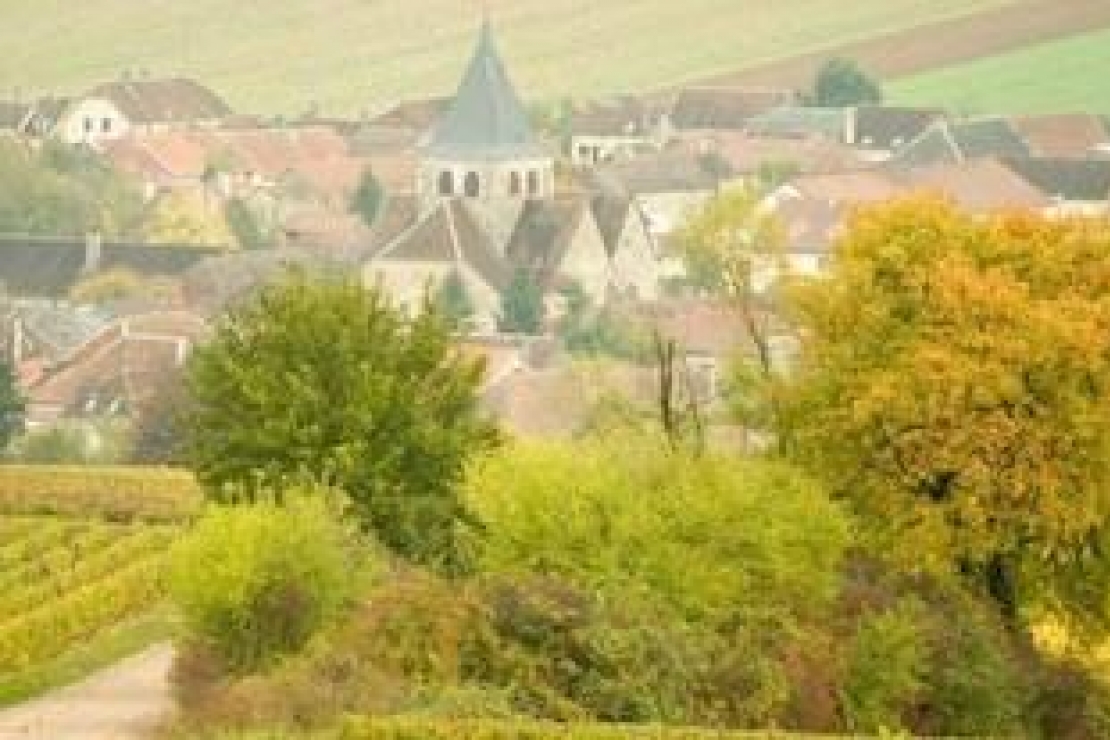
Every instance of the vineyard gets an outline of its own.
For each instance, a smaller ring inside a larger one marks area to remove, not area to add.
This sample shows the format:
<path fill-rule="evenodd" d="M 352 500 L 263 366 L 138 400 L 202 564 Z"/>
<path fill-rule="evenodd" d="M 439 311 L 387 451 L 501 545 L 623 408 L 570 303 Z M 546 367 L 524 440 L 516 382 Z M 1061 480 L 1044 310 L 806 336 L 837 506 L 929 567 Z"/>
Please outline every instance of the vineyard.
<path fill-rule="evenodd" d="M 113 522 L 94 518 L 77 518 L 37 515 L 0 515 L 0 695 L 8 684 L 21 681 L 22 674 L 57 658 L 122 622 L 150 611 L 162 602 L 162 562 L 177 526 L 166 523 Z"/>

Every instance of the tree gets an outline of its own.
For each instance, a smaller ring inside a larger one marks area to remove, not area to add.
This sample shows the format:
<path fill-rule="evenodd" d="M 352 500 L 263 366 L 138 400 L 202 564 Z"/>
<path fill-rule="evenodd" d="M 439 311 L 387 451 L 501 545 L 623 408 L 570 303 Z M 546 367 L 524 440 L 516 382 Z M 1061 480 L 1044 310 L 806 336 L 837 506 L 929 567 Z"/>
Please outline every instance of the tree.
<path fill-rule="evenodd" d="M 760 192 L 753 187 L 745 186 L 727 190 L 717 195 L 692 214 L 679 233 L 679 244 L 690 281 L 694 286 L 728 301 L 738 312 L 744 324 L 754 360 L 741 358 L 736 361 L 746 366 L 737 375 L 770 383 L 775 373 L 772 345 L 773 324 L 772 303 L 775 282 L 787 267 L 782 259 L 783 229 L 773 214 L 761 207 Z M 745 418 L 748 423 L 762 423 L 765 419 Z"/>
<path fill-rule="evenodd" d="M 542 328 L 544 315 L 543 294 L 542 290 L 533 277 L 524 268 L 516 268 L 509 284 L 501 296 L 501 312 L 500 329 L 506 332 L 528 334 L 539 334 Z"/>
<path fill-rule="evenodd" d="M 224 217 L 228 226 L 236 241 L 242 249 L 251 250 L 261 249 L 268 246 L 268 241 L 255 215 L 247 204 L 241 198 L 231 198 L 224 205 Z"/>
<path fill-rule="evenodd" d="M 942 201 L 914 199 L 860 213 L 851 223 L 828 278 L 801 286 L 794 295 L 802 347 L 798 369 L 780 394 L 786 408 L 784 431 L 792 454 L 855 506 L 875 541 L 913 567 L 960 574 L 992 596 L 1011 620 L 1024 603 L 1058 600 L 1081 573 L 1094 605 L 1065 599 L 1072 612 L 1098 616 L 1110 571 L 1103 560 L 1110 521 L 1110 415 L 1105 404 L 1110 388 L 1110 227 L 1104 222 L 1048 219 L 1025 214 L 978 221 Z"/>
<path fill-rule="evenodd" d="M 855 61 L 844 59 L 831 59 L 822 66 L 816 77 L 811 98 L 813 105 L 821 107 L 843 107 L 882 102 L 882 93 L 880 86 L 861 69 Z"/>
<path fill-rule="evenodd" d="M 387 296 L 350 278 L 314 278 L 295 270 L 231 312 L 216 328 L 211 342 L 194 350 L 187 365 L 188 404 L 183 415 L 184 456 L 212 497 L 223 501 L 255 498 L 262 492 L 305 477 L 346 490 L 362 527 L 401 555 L 450 569 L 462 565 L 456 542 L 458 525 L 474 524 L 456 487 L 469 456 L 497 444 L 497 430 L 478 410 L 476 391 L 482 377 L 482 365 L 453 351 L 447 323 L 429 306 L 412 320 L 391 306 Z"/>
<path fill-rule="evenodd" d="M 144 227 L 144 236 L 151 241 L 163 243 L 226 246 L 233 245 L 235 239 L 222 213 L 206 204 L 203 199 L 181 192 L 174 192 L 163 196 L 155 205 L 148 217 Z"/>
<path fill-rule="evenodd" d="M 453 271 L 447 277 L 440 286 L 436 293 L 435 304 L 437 308 L 455 331 L 465 331 L 475 311 L 473 302 L 460 275 Z"/>
<path fill-rule="evenodd" d="M 367 168 L 362 174 L 358 185 L 351 198 L 350 211 L 359 215 L 367 226 L 372 226 L 376 220 L 380 212 L 384 198 L 384 190 L 371 168 Z"/>
<path fill-rule="evenodd" d="M 10 365 L 6 362 L 0 362 L 0 451 L 5 450 L 15 435 L 22 431 L 23 427 L 26 408 L 26 403 L 21 393 L 15 376 Z"/>

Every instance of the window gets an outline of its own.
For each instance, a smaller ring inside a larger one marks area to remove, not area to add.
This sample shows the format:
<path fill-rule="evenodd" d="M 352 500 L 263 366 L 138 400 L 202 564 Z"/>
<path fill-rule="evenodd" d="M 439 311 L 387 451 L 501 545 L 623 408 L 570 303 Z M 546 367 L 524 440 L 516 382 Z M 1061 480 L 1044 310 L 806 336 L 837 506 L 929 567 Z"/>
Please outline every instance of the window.
<path fill-rule="evenodd" d="M 527 187 L 529 196 L 535 196 L 539 194 L 540 190 L 540 179 L 539 172 L 535 170 L 530 170 L 527 175 Z"/>
<path fill-rule="evenodd" d="M 452 172 L 448 170 L 444 170 L 439 174 L 438 183 L 438 194 L 442 196 L 450 196 L 454 195 L 454 180 Z"/>
<path fill-rule="evenodd" d="M 464 181 L 464 196 L 471 198 L 476 198 L 480 196 L 480 180 L 478 174 L 472 171 L 466 174 Z"/>
<path fill-rule="evenodd" d="M 83 123 L 85 133 L 91 133 L 94 129 L 94 120 L 90 117 L 85 117 Z"/>
<path fill-rule="evenodd" d="M 522 182 L 520 173 L 516 171 L 511 171 L 509 177 L 509 196 L 519 196 L 522 192 Z"/>
<path fill-rule="evenodd" d="M 102 118 L 101 127 L 103 133 L 110 133 L 112 130 L 112 120 L 108 117 Z"/>

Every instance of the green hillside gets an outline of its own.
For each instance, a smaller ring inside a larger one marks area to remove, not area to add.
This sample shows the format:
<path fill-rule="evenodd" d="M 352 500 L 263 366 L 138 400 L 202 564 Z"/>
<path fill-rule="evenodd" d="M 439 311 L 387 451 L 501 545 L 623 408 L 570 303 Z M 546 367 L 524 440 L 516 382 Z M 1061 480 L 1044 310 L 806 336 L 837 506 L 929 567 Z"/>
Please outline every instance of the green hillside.
<path fill-rule="evenodd" d="M 1110 114 L 1110 28 L 942 69 L 896 81 L 885 87 L 892 99 L 909 103 L 942 105 L 968 112 L 1001 112 L 1024 113 L 1068 111 Z"/>
<path fill-rule="evenodd" d="M 314 101 L 327 113 L 353 113 L 401 98 L 446 92 L 454 85 L 474 36 L 484 6 L 488 8 L 519 86 L 531 97 L 555 97 L 652 88 L 722 72 L 1001 5 L 1014 0 L 797 0 L 777 4 L 759 0 L 489 0 L 485 2 L 448 0 L 198 0 L 190 2 L 115 0 L 41 0 L 31 3 L 5 3 L 0 42 L 7 63 L 0 65 L 0 89 L 28 93 L 77 90 L 129 68 L 157 75 L 185 73 L 209 82 L 241 110 L 298 113 Z"/>

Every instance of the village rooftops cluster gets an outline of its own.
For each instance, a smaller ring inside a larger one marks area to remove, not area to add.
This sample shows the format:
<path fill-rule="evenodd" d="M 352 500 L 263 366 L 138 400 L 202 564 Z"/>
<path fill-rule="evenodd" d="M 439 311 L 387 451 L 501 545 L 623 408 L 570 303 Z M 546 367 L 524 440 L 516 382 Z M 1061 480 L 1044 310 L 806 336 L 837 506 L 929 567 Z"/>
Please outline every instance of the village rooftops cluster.
<path fill-rule="evenodd" d="M 667 332 L 690 333 L 691 356 L 708 368 L 737 348 L 727 338 L 727 308 L 682 291 L 685 268 L 675 248 L 675 235 L 691 211 L 727 187 L 756 184 L 765 195 L 760 207 L 783 222 L 789 267 L 796 273 L 817 275 L 835 258 L 835 244 L 854 208 L 921 191 L 941 193 L 972 213 L 985 215 L 1018 207 L 1047 214 L 1105 214 L 1110 208 L 1110 132 L 1104 119 L 1088 114 L 961 118 L 936 109 L 878 105 L 836 108 L 807 107 L 794 90 L 691 86 L 676 90 L 576 103 L 545 126 L 536 126 L 511 80 L 490 25 L 485 23 L 454 95 L 405 101 L 357 120 L 328 120 L 315 115 L 275 121 L 237 114 L 219 95 L 193 80 L 133 75 L 94 87 L 82 95 L 0 103 L 0 131 L 33 145 L 48 138 L 94 150 L 139 186 L 151 207 L 162 199 L 181 196 L 217 212 L 234 200 L 265 216 L 271 241 L 267 250 L 232 252 L 178 245 L 116 244 L 92 235 L 61 235 L 55 238 L 0 237 L 0 279 L 17 307 L 6 315 L 7 349 L 21 351 L 21 372 L 44 418 L 83 409 L 132 406 L 143 390 L 120 384 L 118 368 L 156 356 L 173 368 L 178 352 L 134 351 L 135 336 L 153 335 L 152 346 L 185 347 L 200 335 L 191 329 L 134 332 L 130 318 L 166 312 L 204 324 L 289 263 L 313 269 L 353 271 L 388 290 L 400 306 L 416 311 L 428 293 L 457 280 L 472 306 L 468 327 L 489 355 L 515 357 L 491 377 L 488 401 L 508 415 L 535 406 L 524 396 L 561 383 L 550 364 L 538 368 L 532 342 L 500 334 L 503 296 L 521 275 L 540 288 L 549 322 L 561 316 L 574 293 L 594 307 L 616 306 Z M 63 356 L 48 348 L 37 301 L 48 298 L 53 312 L 82 311 L 62 301 L 76 282 L 119 269 L 172 287 L 155 301 L 117 302 L 92 332 L 87 315 L 74 321 L 73 350 Z M 367 172 L 373 174 L 372 218 L 353 214 L 351 206 Z M 126 378 L 155 378 L 156 372 L 127 372 Z M 75 388 L 99 388 L 93 397 Z"/>

